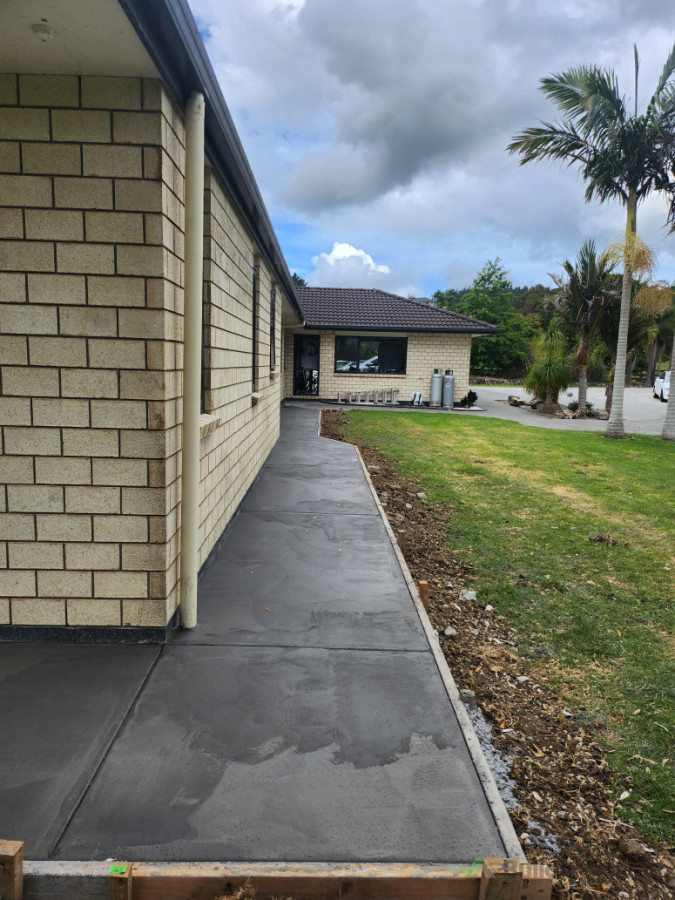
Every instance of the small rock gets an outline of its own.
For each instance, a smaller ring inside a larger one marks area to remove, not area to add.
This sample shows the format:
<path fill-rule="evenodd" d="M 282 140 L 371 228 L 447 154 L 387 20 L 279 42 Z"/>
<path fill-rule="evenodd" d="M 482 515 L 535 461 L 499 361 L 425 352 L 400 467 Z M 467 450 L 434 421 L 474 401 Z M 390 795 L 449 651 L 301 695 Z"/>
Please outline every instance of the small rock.
<path fill-rule="evenodd" d="M 415 495 L 421 500 L 427 500 L 427 495 L 426 493 L 422 491 L 423 492 L 419 492 Z"/>
<path fill-rule="evenodd" d="M 381 500 L 387 500 L 391 497 L 390 496 L 389 492 L 385 491 L 381 491 L 380 496 Z"/>
<path fill-rule="evenodd" d="M 472 635 L 477 636 L 479 635 L 479 633 L 478 629 L 472 629 L 471 632 Z"/>
<path fill-rule="evenodd" d="M 533 842 L 528 834 L 524 832 L 520 836 L 520 841 L 523 847 L 528 847 L 533 846 Z"/>
<path fill-rule="evenodd" d="M 412 506 L 412 504 L 406 502 L 405 507 L 410 510 L 410 509 L 414 508 Z"/>
<path fill-rule="evenodd" d="M 528 681 L 529 681 L 529 677 L 525 675 L 521 675 L 523 676 L 518 676 L 516 680 L 520 683 L 524 683 Z"/>
<path fill-rule="evenodd" d="M 446 590 L 452 590 L 453 588 L 453 586 L 452 582 L 448 581 L 446 581 L 444 586 Z"/>
<path fill-rule="evenodd" d="M 453 627 L 449 626 L 444 630 L 444 635 L 447 637 L 453 637 L 457 635 L 457 631 Z"/>
<path fill-rule="evenodd" d="M 460 602 L 466 601 L 467 602 L 475 602 L 477 598 L 476 591 L 463 589 L 460 592 L 459 598 Z"/>
<path fill-rule="evenodd" d="M 561 810 L 557 812 L 557 817 L 564 820 L 566 817 L 566 812 L 562 810 Z"/>
<path fill-rule="evenodd" d="M 472 690 L 464 688 L 460 690 L 460 698 L 465 705 L 471 706 L 475 706 L 475 694 Z"/>
<path fill-rule="evenodd" d="M 485 608 L 485 611 L 487 612 L 491 612 L 495 609 L 494 608 L 491 604 L 487 604 Z"/>

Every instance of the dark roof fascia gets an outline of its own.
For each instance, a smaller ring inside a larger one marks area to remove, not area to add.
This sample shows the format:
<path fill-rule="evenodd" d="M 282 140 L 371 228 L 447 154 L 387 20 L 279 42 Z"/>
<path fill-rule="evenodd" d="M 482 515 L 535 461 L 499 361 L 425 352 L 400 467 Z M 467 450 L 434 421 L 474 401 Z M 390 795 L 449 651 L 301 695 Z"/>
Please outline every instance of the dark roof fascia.
<path fill-rule="evenodd" d="M 254 177 L 192 15 L 184 0 L 118 0 L 152 58 L 168 88 L 183 109 L 191 92 L 201 92 L 205 98 L 205 150 L 211 164 L 230 195 L 236 208 L 258 244 L 262 255 L 286 293 L 292 307 L 303 323 L 305 319 L 290 274 Z"/>
<path fill-rule="evenodd" d="M 342 324 L 317 324 L 306 322 L 304 328 L 316 330 L 372 332 L 424 333 L 452 333 L 480 335 L 491 335 L 500 332 L 499 327 L 493 325 L 490 329 L 471 327 L 414 327 L 382 326 L 375 325 L 371 326 L 353 326 Z"/>

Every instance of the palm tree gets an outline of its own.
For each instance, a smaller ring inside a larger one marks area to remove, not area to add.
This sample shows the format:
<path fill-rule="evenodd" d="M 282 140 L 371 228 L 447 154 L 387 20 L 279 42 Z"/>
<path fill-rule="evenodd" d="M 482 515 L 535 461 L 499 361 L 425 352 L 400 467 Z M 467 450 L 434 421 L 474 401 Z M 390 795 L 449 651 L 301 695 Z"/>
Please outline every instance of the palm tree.
<path fill-rule="evenodd" d="M 524 381 L 524 385 L 527 390 L 544 401 L 539 411 L 546 414 L 551 414 L 558 410 L 557 397 L 560 391 L 566 389 L 570 382 L 571 374 L 565 351 L 566 343 L 562 319 L 558 316 L 554 316 L 546 329 L 538 338 L 535 359 Z"/>
<path fill-rule="evenodd" d="M 662 438 L 666 440 L 675 441 L 675 396 L 672 391 L 673 374 L 675 371 L 675 340 L 674 338 L 671 354 L 670 370 L 671 374 L 671 388 L 667 405 L 664 426 L 662 432 Z"/>
<path fill-rule="evenodd" d="M 615 73 L 595 66 L 579 67 L 541 79 L 540 91 L 555 104 L 563 117 L 561 124 L 542 123 L 541 127 L 531 127 L 516 136 L 506 149 L 521 156 L 521 163 L 550 159 L 579 165 L 586 185 L 585 199 L 588 203 L 596 196 L 600 202 L 617 200 L 626 207 L 626 231 L 621 302 L 621 322 L 617 351 L 612 409 L 606 432 L 606 437 L 619 438 L 624 436 L 623 397 L 627 333 L 633 271 L 632 261 L 638 204 L 653 192 L 663 193 L 669 201 L 668 221 L 675 226 L 675 44 L 670 52 L 656 89 L 643 114 L 638 115 L 637 105 L 639 65 L 637 51 L 634 47 L 635 73 L 635 102 L 632 114 L 620 93 Z"/>
<path fill-rule="evenodd" d="M 586 415 L 587 403 L 587 370 L 590 346 L 596 327 L 607 309 L 620 298 L 620 281 L 614 273 L 614 263 L 607 254 L 596 255 L 595 243 L 590 239 L 582 245 L 575 263 L 565 260 L 562 265 L 565 275 L 561 276 L 555 275 L 551 276 L 558 289 L 551 300 L 557 311 L 572 321 L 581 341 L 577 353 L 579 390 L 578 395 L 578 413 Z"/>

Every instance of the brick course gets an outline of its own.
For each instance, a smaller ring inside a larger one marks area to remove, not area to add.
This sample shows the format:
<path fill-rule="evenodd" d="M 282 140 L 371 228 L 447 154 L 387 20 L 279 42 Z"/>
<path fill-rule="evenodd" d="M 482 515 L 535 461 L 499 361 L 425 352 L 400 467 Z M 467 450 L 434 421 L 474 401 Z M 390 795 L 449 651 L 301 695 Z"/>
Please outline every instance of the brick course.
<path fill-rule="evenodd" d="M 0 441 L 0 625 L 39 625 L 164 627 L 178 604 L 184 230 L 184 130 L 182 114 L 159 81 L 74 76 L 0 75 Z M 202 439 L 201 563 L 206 559 L 277 439 L 281 390 L 281 290 L 277 290 L 277 372 L 269 369 L 270 272 L 256 255 L 256 246 L 215 175 L 206 169 L 205 339 L 207 411 L 217 418 L 217 427 Z M 252 264 L 260 267 L 255 405 L 252 396 Z"/>

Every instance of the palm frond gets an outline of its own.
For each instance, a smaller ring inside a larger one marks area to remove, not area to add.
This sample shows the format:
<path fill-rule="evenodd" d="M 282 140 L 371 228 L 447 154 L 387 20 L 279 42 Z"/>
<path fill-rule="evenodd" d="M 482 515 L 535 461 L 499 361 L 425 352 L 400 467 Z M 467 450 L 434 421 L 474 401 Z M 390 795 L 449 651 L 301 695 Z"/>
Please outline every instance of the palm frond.
<path fill-rule="evenodd" d="M 565 116 L 566 120 L 574 123 L 577 130 L 586 136 L 602 130 L 613 123 L 620 123 L 626 120 L 625 102 L 619 93 L 618 83 L 614 72 L 586 66 L 571 69 L 566 72 L 543 78 L 540 83 L 540 89 L 545 96 L 552 101 Z"/>
<path fill-rule="evenodd" d="M 511 153 L 517 153 L 521 155 L 520 165 L 545 158 L 567 160 L 570 165 L 576 161 L 584 162 L 593 151 L 593 147 L 576 131 L 572 125 L 555 125 L 543 122 L 541 127 L 531 127 L 516 135 L 506 149 Z"/>
<path fill-rule="evenodd" d="M 675 44 L 674 44 L 667 59 L 660 77 L 654 94 L 649 105 L 655 104 L 666 86 L 675 73 Z"/>

